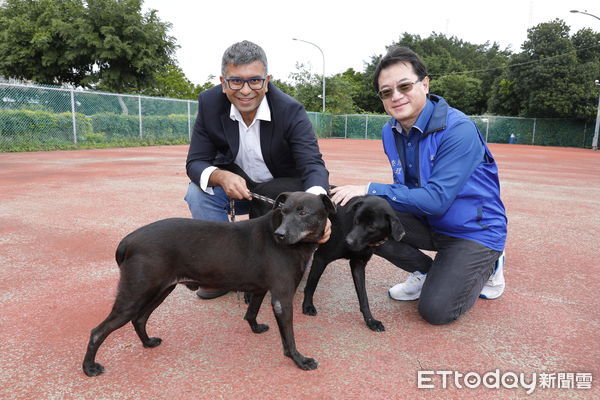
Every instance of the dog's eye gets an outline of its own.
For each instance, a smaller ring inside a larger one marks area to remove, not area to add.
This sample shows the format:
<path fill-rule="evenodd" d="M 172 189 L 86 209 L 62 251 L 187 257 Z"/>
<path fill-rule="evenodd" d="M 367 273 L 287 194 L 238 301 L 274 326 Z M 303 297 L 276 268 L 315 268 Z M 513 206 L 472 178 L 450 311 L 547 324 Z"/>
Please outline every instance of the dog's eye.
<path fill-rule="evenodd" d="M 367 225 L 367 230 L 371 231 L 375 231 L 377 228 L 373 225 L 369 225 L 368 227 Z"/>
<path fill-rule="evenodd" d="M 303 209 L 299 209 L 298 211 L 297 209 L 297 214 L 300 216 L 304 216 L 308 215 L 308 212 L 307 211 Z"/>

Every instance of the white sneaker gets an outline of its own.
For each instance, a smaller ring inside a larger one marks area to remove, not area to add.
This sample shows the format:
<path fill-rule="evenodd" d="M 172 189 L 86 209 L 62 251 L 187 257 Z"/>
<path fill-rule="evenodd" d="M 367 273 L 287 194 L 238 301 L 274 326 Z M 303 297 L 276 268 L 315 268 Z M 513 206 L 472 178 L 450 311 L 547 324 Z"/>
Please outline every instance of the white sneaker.
<path fill-rule="evenodd" d="M 480 298 L 487 299 L 496 299 L 500 297 L 503 293 L 505 289 L 505 280 L 503 272 L 503 268 L 505 260 L 505 253 L 503 252 L 497 261 L 494 271 L 484 286 L 479 296 Z"/>
<path fill-rule="evenodd" d="M 427 275 L 422 273 L 419 271 L 414 271 L 404 282 L 397 284 L 388 290 L 389 297 L 395 300 L 402 301 L 406 301 L 415 300 L 419 299 L 421 291 Z"/>

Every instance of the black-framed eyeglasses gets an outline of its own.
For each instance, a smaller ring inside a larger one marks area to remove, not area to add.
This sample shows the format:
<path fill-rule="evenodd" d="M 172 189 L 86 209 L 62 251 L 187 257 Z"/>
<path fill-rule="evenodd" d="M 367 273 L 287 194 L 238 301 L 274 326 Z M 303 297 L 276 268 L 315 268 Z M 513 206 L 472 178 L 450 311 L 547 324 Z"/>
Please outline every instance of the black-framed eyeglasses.
<path fill-rule="evenodd" d="M 424 77 L 412 82 L 400 82 L 396 84 L 395 88 L 387 88 L 380 90 L 377 94 L 381 100 L 385 100 L 390 98 L 394 95 L 394 89 L 403 94 L 407 94 L 413 89 L 414 85 L 424 79 Z"/>
<path fill-rule="evenodd" d="M 255 77 L 247 79 L 237 78 L 226 78 L 225 80 L 231 90 L 241 90 L 244 86 L 247 83 L 251 90 L 261 90 L 264 86 L 266 78 L 259 78 Z"/>

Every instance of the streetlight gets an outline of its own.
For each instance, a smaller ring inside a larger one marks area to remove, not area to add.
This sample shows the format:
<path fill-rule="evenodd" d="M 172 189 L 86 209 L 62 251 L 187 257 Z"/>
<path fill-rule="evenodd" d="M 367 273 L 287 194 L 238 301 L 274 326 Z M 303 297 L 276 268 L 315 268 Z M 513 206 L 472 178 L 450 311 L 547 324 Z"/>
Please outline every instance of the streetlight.
<path fill-rule="evenodd" d="M 482 121 L 486 123 L 486 134 L 485 139 L 486 143 L 488 141 L 489 125 L 489 119 L 487 118 L 483 118 Z"/>
<path fill-rule="evenodd" d="M 592 149 L 597 151 L 598 147 L 598 141 L 600 122 L 600 94 L 599 96 L 599 100 L 597 113 L 596 120 L 594 135 L 592 142 Z M 597 16 L 587 12 L 587 10 L 583 11 L 575 10 L 570 10 L 571 13 L 578 13 L 587 15 L 597 19 L 600 20 L 600 17 Z M 596 86 L 600 86 L 600 82 L 597 80 L 595 80 L 595 84 Z"/>
<path fill-rule="evenodd" d="M 597 112 L 596 121 L 594 134 L 592 142 L 592 150 L 598 150 L 598 141 L 600 125 L 600 93 L 599 96 L 598 107 Z M 595 85 L 599 87 L 600 87 L 600 82 L 599 80 L 595 80 Z"/>
<path fill-rule="evenodd" d="M 570 10 L 571 13 L 578 13 L 587 15 L 597 19 L 600 20 L 600 17 L 597 16 L 589 13 L 588 14 L 587 10 L 583 11 L 575 10 Z"/>
<path fill-rule="evenodd" d="M 320 47 L 314 43 L 305 40 L 294 38 L 292 39 L 295 41 L 299 41 L 307 43 L 314 46 L 321 52 L 322 56 L 323 64 L 322 85 L 322 112 L 325 113 L 325 103 L 326 105 L 325 88 L 326 84 L 325 79 L 325 58 L 324 53 Z"/>

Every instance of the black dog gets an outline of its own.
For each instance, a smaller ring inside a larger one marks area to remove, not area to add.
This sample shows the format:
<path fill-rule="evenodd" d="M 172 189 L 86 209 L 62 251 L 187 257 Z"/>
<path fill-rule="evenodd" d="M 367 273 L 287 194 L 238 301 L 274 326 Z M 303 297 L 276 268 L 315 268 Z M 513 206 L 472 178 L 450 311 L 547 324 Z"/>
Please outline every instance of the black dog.
<path fill-rule="evenodd" d="M 329 217 L 332 223 L 330 239 L 319 247 L 315 253 L 313 261 L 304 291 L 303 313 L 309 315 L 316 315 L 317 311 L 313 303 L 313 296 L 321 276 L 327 265 L 333 261 L 344 258 L 349 260 L 355 288 L 358 298 L 361 312 L 368 327 L 374 331 L 385 331 L 384 325 L 373 317 L 370 310 L 365 284 L 365 267 L 372 256 L 376 246 L 391 238 L 397 241 L 401 240 L 405 232 L 398 218 L 388 202 L 380 197 L 366 195 L 351 199 L 345 206 L 338 206 L 336 215 Z"/>
<path fill-rule="evenodd" d="M 253 295 L 245 316 L 254 334 L 268 330 L 267 325 L 257 323 L 256 318 L 266 292 L 271 292 L 273 310 L 280 330 L 285 356 L 291 357 L 299 368 L 309 370 L 317 368 L 317 361 L 303 356 L 296 350 L 292 321 L 292 304 L 295 291 L 324 231 L 327 217 L 335 213 L 335 207 L 327 196 L 318 196 L 301 192 L 282 194 L 278 197 L 273 211 L 259 218 L 235 223 L 212 222 L 179 218 L 161 220 L 138 229 L 124 238 L 117 248 L 116 259 L 120 269 L 118 292 L 112 311 L 102 323 L 92 330 L 83 364 L 84 373 L 89 376 L 100 375 L 105 369 L 94 361 L 98 348 L 110 333 L 131 321 L 144 347 L 155 347 L 161 343 L 161 338 L 150 338 L 146 332 L 146 323 L 150 315 L 165 299 L 179 282 L 193 291 L 200 286 L 249 292 Z"/>
<path fill-rule="evenodd" d="M 332 223 L 330 240 L 319 246 L 315 254 L 304 291 L 303 313 L 307 315 L 316 315 L 317 311 L 313 303 L 313 296 L 321 276 L 327 265 L 333 261 L 344 258 L 350 260 L 350 266 L 362 314 L 367 325 L 373 331 L 384 331 L 385 327 L 381 322 L 373 318 L 369 305 L 365 284 L 365 266 L 372 256 L 377 245 L 390 238 L 400 241 L 404 234 L 404 230 L 396 214 L 387 201 L 379 197 L 366 195 L 352 199 L 347 205 L 337 207 L 337 213 L 329 218 Z M 267 197 L 274 198 L 281 192 L 291 190 L 298 191 L 302 190 L 302 181 L 297 178 L 278 178 L 262 183 L 255 183 L 238 166 L 234 164 L 225 168 L 239 175 L 246 180 L 248 188 L 253 192 Z M 264 214 L 270 208 L 267 204 L 260 200 L 253 199 L 250 205 L 249 214 L 250 218 L 254 218 Z M 247 302 L 250 297 L 246 296 Z"/>

